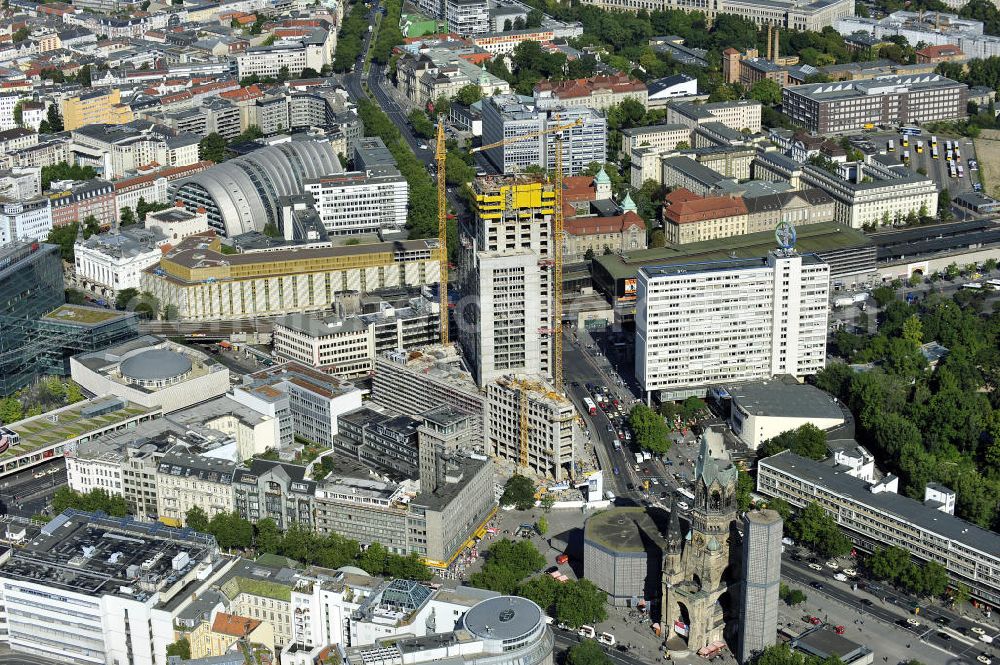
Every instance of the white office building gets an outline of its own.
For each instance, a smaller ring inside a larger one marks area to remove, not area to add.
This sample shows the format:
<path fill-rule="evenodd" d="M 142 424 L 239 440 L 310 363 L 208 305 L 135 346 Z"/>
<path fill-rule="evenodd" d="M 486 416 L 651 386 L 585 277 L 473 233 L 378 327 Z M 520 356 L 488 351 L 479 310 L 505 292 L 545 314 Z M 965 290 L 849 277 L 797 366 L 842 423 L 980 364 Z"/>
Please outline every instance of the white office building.
<path fill-rule="evenodd" d="M 829 266 L 814 255 L 801 255 L 780 249 L 760 259 L 736 259 L 702 263 L 643 267 L 639 269 L 637 287 L 635 368 L 637 377 L 646 393 L 659 392 L 662 399 L 678 399 L 690 395 L 704 396 L 707 386 L 760 379 L 782 374 L 799 377 L 817 372 L 825 365 L 829 282 Z"/>
<path fill-rule="evenodd" d="M 303 183 L 304 190 L 313 196 L 316 210 L 325 228 L 330 235 L 341 235 L 377 233 L 381 230 L 400 230 L 406 226 L 409 190 L 407 181 L 394 166 L 379 166 L 371 170 L 339 173 L 308 180 Z"/>
<path fill-rule="evenodd" d="M 464 36 L 470 36 L 482 34 L 489 31 L 489 8 L 486 0 L 444 0 L 445 19 L 450 31 Z"/>
<path fill-rule="evenodd" d="M 559 133 L 562 143 L 563 171 L 565 175 L 577 175 L 594 162 L 605 164 L 607 155 L 607 123 L 605 117 L 597 111 L 586 107 L 556 108 L 541 109 L 534 106 L 532 100 L 514 95 L 496 95 L 482 102 L 483 143 L 487 144 L 539 132 L 554 127 L 582 121 L 581 125 L 567 129 Z M 522 173 L 528 166 L 537 166 L 551 172 L 555 167 L 555 146 L 557 134 L 552 133 L 532 139 L 522 140 L 485 151 L 486 158 L 505 174 Z"/>
<path fill-rule="evenodd" d="M 50 200 L 46 196 L 32 200 L 7 202 L 0 205 L 0 247 L 15 241 L 34 241 L 43 240 L 47 237 L 53 226 Z"/>
<path fill-rule="evenodd" d="M 175 640 L 174 621 L 226 561 L 220 558 L 215 540 L 211 535 L 168 529 L 161 524 L 148 524 L 68 510 L 44 526 L 39 534 L 22 546 L 6 550 L 0 569 L 0 605 L 2 621 L 0 641 L 16 652 L 48 659 L 79 664 L 136 663 L 167 665 L 166 647 Z M 8 543 L 25 536 L 22 528 L 11 525 L 6 532 Z"/>

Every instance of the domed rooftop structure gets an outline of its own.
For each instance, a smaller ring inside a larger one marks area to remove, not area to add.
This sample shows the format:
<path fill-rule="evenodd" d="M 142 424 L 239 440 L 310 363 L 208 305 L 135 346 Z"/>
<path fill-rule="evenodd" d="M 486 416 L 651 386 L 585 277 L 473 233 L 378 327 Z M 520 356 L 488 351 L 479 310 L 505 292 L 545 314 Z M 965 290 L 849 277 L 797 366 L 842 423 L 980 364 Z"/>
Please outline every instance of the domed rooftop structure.
<path fill-rule="evenodd" d="M 515 596 L 501 596 L 480 602 L 467 611 L 463 619 L 465 628 L 474 635 L 482 639 L 506 641 L 526 637 L 538 631 L 545 626 L 544 616 L 539 606 L 530 600 Z"/>
<path fill-rule="evenodd" d="M 150 349 L 136 354 L 123 360 L 120 365 L 119 370 L 123 378 L 130 383 L 146 386 L 162 386 L 179 380 L 188 374 L 192 368 L 192 362 L 190 358 L 182 353 L 167 349 Z"/>

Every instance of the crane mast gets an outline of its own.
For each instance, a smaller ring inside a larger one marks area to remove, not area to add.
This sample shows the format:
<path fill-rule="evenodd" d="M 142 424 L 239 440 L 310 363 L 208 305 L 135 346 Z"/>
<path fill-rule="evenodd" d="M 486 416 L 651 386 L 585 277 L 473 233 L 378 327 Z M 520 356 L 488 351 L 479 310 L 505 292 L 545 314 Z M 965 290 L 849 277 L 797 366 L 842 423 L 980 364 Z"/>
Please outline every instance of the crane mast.
<path fill-rule="evenodd" d="M 437 168 L 437 185 L 439 260 L 440 271 L 439 278 L 440 334 L 442 344 L 448 345 L 449 341 L 448 257 L 447 231 L 446 165 L 447 152 L 444 129 L 444 116 L 439 114 L 437 126 L 436 156 Z"/>

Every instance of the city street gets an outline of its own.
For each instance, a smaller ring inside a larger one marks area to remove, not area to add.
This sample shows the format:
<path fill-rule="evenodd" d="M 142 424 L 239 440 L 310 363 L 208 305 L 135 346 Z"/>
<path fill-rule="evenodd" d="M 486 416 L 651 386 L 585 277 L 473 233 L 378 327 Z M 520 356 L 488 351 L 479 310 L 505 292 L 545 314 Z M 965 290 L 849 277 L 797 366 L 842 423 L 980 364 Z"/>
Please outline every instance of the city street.
<path fill-rule="evenodd" d="M 54 459 L 50 462 L 36 466 L 4 478 L 0 483 L 0 513 L 24 517 L 30 517 L 43 511 L 58 488 L 67 482 L 65 463 L 62 459 Z"/>
<path fill-rule="evenodd" d="M 876 651 L 876 661 L 885 655 L 893 662 L 913 658 L 927 663 L 942 662 L 945 654 L 970 663 L 982 652 L 995 659 L 1000 656 L 994 647 L 979 640 L 971 628 L 977 624 L 987 631 L 988 635 L 1000 638 L 1000 629 L 975 623 L 968 618 L 941 607 L 922 605 L 918 614 L 912 613 L 913 600 L 882 585 L 877 595 L 861 589 L 854 591 L 848 583 L 836 581 L 833 577 L 834 571 L 825 567 L 821 572 L 808 568 L 808 558 L 796 562 L 790 557 L 797 548 L 787 547 L 782 562 L 782 578 L 805 592 L 810 600 L 806 605 L 794 608 L 782 605 L 782 613 L 793 622 L 793 630 L 800 632 L 806 626 L 801 617 L 811 614 L 833 625 L 844 625 L 849 638 L 867 644 Z M 916 620 L 917 626 L 906 623 L 908 618 Z M 813 588 L 812 583 L 822 584 L 822 589 Z M 854 624 L 855 619 L 866 622 Z"/>

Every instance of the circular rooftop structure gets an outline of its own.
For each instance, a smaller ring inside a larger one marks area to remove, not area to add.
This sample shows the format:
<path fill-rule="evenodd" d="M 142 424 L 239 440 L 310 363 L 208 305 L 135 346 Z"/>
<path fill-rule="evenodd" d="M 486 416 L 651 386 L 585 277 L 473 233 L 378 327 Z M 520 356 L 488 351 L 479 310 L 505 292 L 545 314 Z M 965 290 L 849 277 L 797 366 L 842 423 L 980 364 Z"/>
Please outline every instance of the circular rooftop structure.
<path fill-rule="evenodd" d="M 507 642 L 524 639 L 536 633 L 540 628 L 545 626 L 544 614 L 537 604 L 525 598 L 514 596 L 501 596 L 483 601 L 474 606 L 465 614 L 464 623 L 467 630 L 481 639 Z"/>
<path fill-rule="evenodd" d="M 119 369 L 122 376 L 128 383 L 150 388 L 162 387 L 180 381 L 192 371 L 192 360 L 183 353 L 167 349 L 150 349 L 134 355 L 121 362 Z"/>

